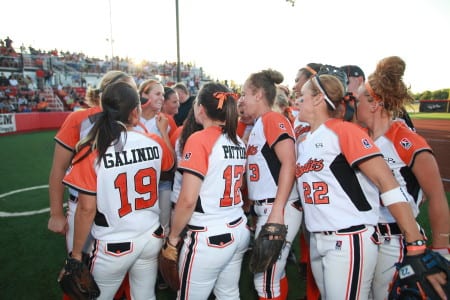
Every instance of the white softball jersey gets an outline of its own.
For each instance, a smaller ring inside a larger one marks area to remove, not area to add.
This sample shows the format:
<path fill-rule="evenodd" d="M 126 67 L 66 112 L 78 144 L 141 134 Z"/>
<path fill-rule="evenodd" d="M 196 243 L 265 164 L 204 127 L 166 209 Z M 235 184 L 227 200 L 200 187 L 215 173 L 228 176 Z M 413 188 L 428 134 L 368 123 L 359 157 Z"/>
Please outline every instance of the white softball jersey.
<path fill-rule="evenodd" d="M 243 215 L 242 207 L 243 203 L 240 189 L 242 185 L 246 162 L 245 145 L 238 137 L 239 145 L 234 144 L 223 132 L 221 128 L 216 125 L 194 133 L 188 138 L 183 151 L 182 158 L 179 162 L 178 169 L 182 172 L 189 172 L 197 176 L 203 180 L 196 208 L 188 224 L 199 226 L 205 226 L 209 224 L 218 222 L 222 224 L 230 222 Z"/>
<path fill-rule="evenodd" d="M 279 113 L 271 111 L 263 115 L 256 120 L 249 137 L 247 145 L 247 171 L 246 175 L 249 199 L 254 201 L 259 200 L 274 198 L 276 197 L 278 186 L 279 172 L 281 167 L 281 163 L 277 157 L 274 148 L 277 142 L 287 139 L 295 140 L 292 126 L 286 117 Z M 297 189 L 296 191 L 295 183 L 288 200 L 298 199 Z"/>
<path fill-rule="evenodd" d="M 357 225 L 376 225 L 379 217 L 379 192 L 375 185 L 364 175 L 357 168 L 358 163 L 366 159 L 376 156 L 381 156 L 380 152 L 366 133 L 357 125 L 337 119 L 330 119 L 314 131 L 306 134 L 305 139 L 298 144 L 296 171 L 297 183 L 304 210 L 307 229 L 311 232 L 334 231 Z"/>
<path fill-rule="evenodd" d="M 375 144 L 380 148 L 386 161 L 403 190 L 408 192 L 407 197 L 413 212 L 415 218 L 419 213 L 419 207 L 424 199 L 423 192 L 414 174 L 413 175 L 412 169 L 416 155 L 424 151 L 433 152 L 425 139 L 413 131 L 402 121 L 395 121 L 384 135 L 375 140 Z M 380 211 L 380 223 L 391 223 L 396 222 L 390 213 L 387 207 L 381 206 Z"/>
<path fill-rule="evenodd" d="M 121 138 L 122 149 L 116 145 L 110 146 L 103 157 L 98 158 L 95 150 L 85 158 L 73 165 L 64 179 L 64 183 L 81 192 L 93 195 L 97 197 L 97 212 L 91 232 L 94 238 L 101 240 L 124 240 L 133 238 L 155 226 L 159 222 L 158 189 L 159 177 L 162 170 L 170 170 L 174 162 L 172 155 L 161 138 L 155 135 L 148 135 L 133 131 L 128 131 L 125 136 L 123 132 Z M 73 159 L 75 160 L 86 152 L 82 151 Z"/>

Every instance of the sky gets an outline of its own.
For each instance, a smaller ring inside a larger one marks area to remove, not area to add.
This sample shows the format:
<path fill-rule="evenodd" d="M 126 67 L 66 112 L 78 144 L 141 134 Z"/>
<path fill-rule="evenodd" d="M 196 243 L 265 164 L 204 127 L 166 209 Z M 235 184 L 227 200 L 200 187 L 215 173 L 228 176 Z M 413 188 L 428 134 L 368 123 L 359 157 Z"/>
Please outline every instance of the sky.
<path fill-rule="evenodd" d="M 360 66 L 367 76 L 374 71 L 378 61 L 385 57 L 395 55 L 400 56 L 406 62 L 405 81 L 414 93 L 450 88 L 450 52 L 447 46 L 450 29 L 450 0 L 296 0 L 294 6 L 285 0 L 179 0 L 179 17 L 180 57 L 182 62 L 191 62 L 215 79 L 234 81 L 242 84 L 251 73 L 270 68 L 280 71 L 284 76 L 284 84 L 292 87 L 298 69 L 311 62 L 322 63 L 338 66 L 353 64 Z M 0 39 L 12 38 L 14 47 L 29 46 L 43 50 L 55 49 L 73 52 L 82 52 L 89 56 L 101 58 L 114 56 L 129 57 L 138 63 L 144 59 L 161 63 L 165 61 L 177 62 L 176 15 L 175 0 L 15 0 L 2 3 L 2 15 L 0 19 Z"/>

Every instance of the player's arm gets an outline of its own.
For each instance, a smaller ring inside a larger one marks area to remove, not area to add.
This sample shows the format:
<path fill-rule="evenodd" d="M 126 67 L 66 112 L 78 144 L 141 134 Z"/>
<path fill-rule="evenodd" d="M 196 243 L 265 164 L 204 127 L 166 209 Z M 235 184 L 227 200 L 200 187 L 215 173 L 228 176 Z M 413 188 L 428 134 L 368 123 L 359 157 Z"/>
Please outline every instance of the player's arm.
<path fill-rule="evenodd" d="M 399 188 L 399 184 L 395 179 L 392 173 L 382 156 L 375 156 L 360 163 L 358 166 L 363 173 L 376 185 L 382 196 L 385 193 Z M 418 240 L 422 240 L 423 238 L 417 227 L 416 221 L 414 217 L 410 206 L 406 199 L 400 192 L 399 197 L 393 201 L 396 203 L 383 203 L 387 207 L 401 229 L 407 242 L 412 242 Z"/>
<path fill-rule="evenodd" d="M 446 249 L 448 255 L 450 225 L 449 210 L 448 203 L 445 194 L 437 163 L 433 155 L 429 151 L 424 151 L 416 155 L 412 169 L 412 170 L 425 194 L 428 204 L 428 210 L 429 220 L 431 227 L 432 234 L 433 248 L 442 249 Z"/>
<path fill-rule="evenodd" d="M 67 230 L 67 223 L 63 207 L 65 186 L 62 181 L 65 175 L 67 169 L 70 164 L 73 154 L 70 150 L 57 143 L 55 144 L 53 161 L 49 177 L 49 188 L 50 210 L 50 217 L 48 223 L 48 229 L 56 233 L 65 234 Z"/>
<path fill-rule="evenodd" d="M 169 240 L 170 244 L 177 245 L 180 239 L 180 235 L 181 233 L 188 223 L 194 211 L 199 194 L 202 182 L 202 179 L 198 176 L 191 173 L 187 171 L 184 171 L 182 179 L 182 184 L 180 192 L 174 212 L 172 216 L 170 229 Z"/>
<path fill-rule="evenodd" d="M 286 138 L 278 142 L 274 146 L 274 150 L 281 164 L 278 182 L 278 187 L 275 200 L 271 212 L 267 221 L 269 223 L 273 223 L 284 224 L 284 209 L 288 198 L 292 190 L 295 178 L 295 169 L 296 161 L 294 145 L 294 141 L 290 138 Z"/>
<path fill-rule="evenodd" d="M 82 251 L 91 229 L 94 219 L 96 212 L 96 196 L 80 192 L 78 198 L 78 203 L 75 214 L 74 231 L 74 237 L 73 244 L 72 257 L 76 259 L 81 260 L 82 256 Z"/>
<path fill-rule="evenodd" d="M 170 136 L 168 131 L 168 127 L 169 123 L 168 124 L 168 119 L 164 114 L 160 113 L 156 116 L 156 123 L 157 127 L 161 134 L 161 136 L 165 143 L 175 156 L 175 153 L 172 144 L 170 140 Z"/>
<path fill-rule="evenodd" d="M 399 189 L 399 186 L 387 164 L 381 156 L 376 156 L 359 164 L 358 166 L 364 174 L 370 178 L 373 183 L 377 186 L 381 194 L 381 198 L 385 206 L 387 207 L 399 226 L 405 238 L 406 242 L 412 242 L 424 239 L 418 229 L 416 221 L 413 215 L 411 207 L 406 198 L 402 199 L 402 193 Z M 446 282 L 445 273 L 439 273 L 426 276 L 429 282 L 430 282 L 438 294 L 444 299 L 445 295 L 441 285 Z M 415 249 L 407 248 L 407 255 L 417 255 L 425 253 L 425 248 L 422 249 L 418 247 Z"/>

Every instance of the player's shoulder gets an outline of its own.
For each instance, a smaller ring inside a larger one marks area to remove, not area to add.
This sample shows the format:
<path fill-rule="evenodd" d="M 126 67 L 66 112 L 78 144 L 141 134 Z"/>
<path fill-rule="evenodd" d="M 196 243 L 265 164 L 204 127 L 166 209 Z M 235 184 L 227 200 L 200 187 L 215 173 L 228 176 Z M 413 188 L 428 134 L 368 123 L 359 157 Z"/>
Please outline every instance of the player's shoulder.
<path fill-rule="evenodd" d="M 278 112 L 272 111 L 270 111 L 261 116 L 261 122 L 265 132 L 267 133 L 268 131 L 273 132 L 277 132 L 282 133 L 287 132 L 291 135 L 294 136 L 293 129 L 293 124 L 282 114 Z"/>
<path fill-rule="evenodd" d="M 344 134 L 367 134 L 367 130 L 366 130 L 359 125 L 348 121 L 343 120 L 343 119 L 334 118 L 328 120 L 324 123 L 325 127 L 333 131 L 339 135 Z"/>
<path fill-rule="evenodd" d="M 398 145 L 402 146 L 407 149 L 420 148 L 429 148 L 428 144 L 425 139 L 410 128 L 402 121 L 393 121 L 388 131 L 386 132 L 385 137 L 389 139 L 394 145 Z"/>
<path fill-rule="evenodd" d="M 217 126 L 212 126 L 201 130 L 197 131 L 191 134 L 187 140 L 186 145 L 186 146 L 193 147 L 203 147 L 209 149 L 213 146 L 223 133 L 221 128 Z"/>
<path fill-rule="evenodd" d="M 282 114 L 278 112 L 274 111 L 269 111 L 261 116 L 261 119 L 264 124 L 268 123 L 283 122 L 289 123 L 289 120 Z"/>
<path fill-rule="evenodd" d="M 404 137 L 411 137 L 420 136 L 415 132 L 402 121 L 398 120 L 394 120 L 388 130 L 386 134 L 386 136 L 387 136 L 391 138 L 396 138 L 396 139 Z"/>
<path fill-rule="evenodd" d="M 164 141 L 159 135 L 155 133 L 149 132 L 140 131 L 135 129 L 135 130 L 128 131 L 128 133 L 126 134 L 134 136 L 136 139 L 147 140 L 150 142 L 164 143 Z"/>
<path fill-rule="evenodd" d="M 92 107 L 85 109 L 79 110 L 72 112 L 67 116 L 67 120 L 74 122 L 80 122 L 84 120 L 92 115 L 96 114 L 100 112 L 101 112 L 101 108 L 98 106 L 94 106 L 96 107 Z"/>

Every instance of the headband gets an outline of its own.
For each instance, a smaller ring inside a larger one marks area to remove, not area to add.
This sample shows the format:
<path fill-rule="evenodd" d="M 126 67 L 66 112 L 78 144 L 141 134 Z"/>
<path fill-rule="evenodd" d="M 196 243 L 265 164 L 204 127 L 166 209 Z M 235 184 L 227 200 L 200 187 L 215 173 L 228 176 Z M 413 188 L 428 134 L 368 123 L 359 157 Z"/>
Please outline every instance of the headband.
<path fill-rule="evenodd" d="M 316 75 L 311 79 L 315 79 L 316 81 L 317 86 L 322 94 L 324 95 L 324 98 L 326 101 L 330 106 L 333 110 L 336 110 L 336 106 L 334 104 L 330 99 L 327 94 L 325 90 L 322 86 L 318 75 Z"/>
<path fill-rule="evenodd" d="M 371 97 L 375 100 L 379 102 L 383 102 L 382 101 L 381 97 L 376 94 L 372 88 L 368 80 L 365 84 L 366 89 L 369 93 Z"/>
<path fill-rule="evenodd" d="M 308 70 L 312 75 L 316 75 L 317 73 L 314 69 L 308 66 L 305 66 L 304 69 Z"/>

